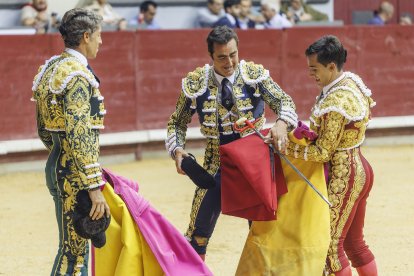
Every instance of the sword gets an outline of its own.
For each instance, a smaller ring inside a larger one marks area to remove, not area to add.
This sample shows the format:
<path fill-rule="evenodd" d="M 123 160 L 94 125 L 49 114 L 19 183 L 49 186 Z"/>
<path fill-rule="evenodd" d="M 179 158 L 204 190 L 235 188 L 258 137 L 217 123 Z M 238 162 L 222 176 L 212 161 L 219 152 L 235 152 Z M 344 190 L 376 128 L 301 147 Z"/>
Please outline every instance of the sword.
<path fill-rule="evenodd" d="M 303 174 L 296 166 L 291 163 L 291 161 L 271 144 L 268 144 L 271 149 L 278 154 L 278 156 L 284 160 L 305 182 L 319 195 L 319 197 L 327 203 L 329 207 L 332 207 L 332 205 L 329 201 Z M 234 127 L 237 131 L 241 132 L 247 130 L 245 129 L 250 129 L 254 130 L 257 135 L 264 141 L 266 141 L 266 138 L 255 128 L 254 124 L 247 120 L 247 118 L 243 117 L 241 118 L 235 122 Z M 244 128 L 238 127 L 241 126 L 244 125 L 246 126 Z"/>

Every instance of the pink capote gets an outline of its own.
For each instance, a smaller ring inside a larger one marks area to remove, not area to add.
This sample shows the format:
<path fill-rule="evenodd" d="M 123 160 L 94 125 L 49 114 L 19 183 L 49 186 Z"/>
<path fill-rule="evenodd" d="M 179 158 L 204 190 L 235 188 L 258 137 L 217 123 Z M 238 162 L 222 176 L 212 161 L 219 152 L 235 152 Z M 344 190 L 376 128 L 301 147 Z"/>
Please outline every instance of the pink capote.
<path fill-rule="evenodd" d="M 108 182 L 113 186 L 115 193 L 119 195 L 125 203 L 130 213 L 164 272 L 168 276 L 191 276 L 214 275 L 208 268 L 181 233 L 144 199 L 138 192 L 139 188 L 138 183 L 121 176 L 115 174 L 104 168 L 103 173 L 104 180 Z"/>

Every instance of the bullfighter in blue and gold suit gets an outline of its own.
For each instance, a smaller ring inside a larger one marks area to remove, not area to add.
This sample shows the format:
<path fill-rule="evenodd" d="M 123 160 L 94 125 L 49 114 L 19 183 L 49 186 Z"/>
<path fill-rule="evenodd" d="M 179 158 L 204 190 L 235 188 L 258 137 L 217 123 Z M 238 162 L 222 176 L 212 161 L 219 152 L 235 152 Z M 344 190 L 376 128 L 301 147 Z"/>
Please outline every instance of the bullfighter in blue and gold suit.
<path fill-rule="evenodd" d="M 99 151 L 99 130 L 103 128 L 103 118 L 105 111 L 102 97 L 99 90 L 99 81 L 89 69 L 87 58 L 94 58 L 102 41 L 100 35 L 101 29 L 100 25 L 102 18 L 88 11 L 81 9 L 74 9 L 67 12 L 63 18 L 60 31 L 65 42 L 66 49 L 61 55 L 52 57 L 40 69 L 34 80 L 33 89 L 33 99 L 36 103 L 38 133 L 42 141 L 49 151 L 49 156 L 45 169 L 47 186 L 54 200 L 56 216 L 59 230 L 59 247 L 51 275 L 87 275 L 88 253 L 88 241 L 77 235 L 74 229 L 72 218 L 77 193 L 81 190 L 88 190 L 93 205 L 92 218 L 96 219 L 105 214 L 109 215 L 109 208 L 104 199 L 99 187 L 105 184 L 98 161 Z"/>
<path fill-rule="evenodd" d="M 181 159 L 188 154 L 184 150 L 187 125 L 191 120 L 192 116 L 197 112 L 201 128 L 201 132 L 207 139 L 204 160 L 204 167 L 210 174 L 214 175 L 217 183 L 216 187 L 208 190 L 196 188 L 191 214 L 191 219 L 186 236 L 200 256 L 204 258 L 208 241 L 211 236 L 221 210 L 220 165 L 219 146 L 240 138 L 240 133 L 233 129 L 234 122 L 240 117 L 244 117 L 253 122 L 259 130 L 265 124 L 264 108 L 266 103 L 279 117 L 275 125 L 270 132 L 269 137 L 280 141 L 284 144 L 287 139 L 287 126 L 295 127 L 297 123 L 297 117 L 293 101 L 271 78 L 268 71 L 261 65 L 238 60 L 238 39 L 236 33 L 228 27 L 222 26 L 213 29 L 207 38 L 208 50 L 215 66 L 206 65 L 188 74 L 182 81 L 182 90 L 178 99 L 176 110 L 170 117 L 166 142 L 166 147 L 171 156 L 175 159 L 178 173 L 183 174 L 181 167 Z M 242 134 L 249 135 L 249 131 Z"/>

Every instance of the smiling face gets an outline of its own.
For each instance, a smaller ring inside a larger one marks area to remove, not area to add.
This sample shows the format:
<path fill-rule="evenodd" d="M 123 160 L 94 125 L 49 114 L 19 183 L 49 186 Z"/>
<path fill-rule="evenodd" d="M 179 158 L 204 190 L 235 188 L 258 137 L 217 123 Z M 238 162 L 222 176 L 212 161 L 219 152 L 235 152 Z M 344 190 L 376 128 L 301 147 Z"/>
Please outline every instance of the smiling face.
<path fill-rule="evenodd" d="M 101 27 L 97 27 L 99 28 L 94 32 L 92 34 L 86 33 L 85 33 L 86 51 L 86 57 L 91 59 L 96 58 L 99 48 L 99 47 L 102 43 L 101 32 Z"/>
<path fill-rule="evenodd" d="M 317 54 L 314 54 L 307 57 L 308 67 L 309 71 L 309 75 L 313 78 L 314 78 L 319 88 L 322 88 L 329 84 L 334 80 L 335 80 L 340 72 L 337 70 L 337 66 L 332 62 L 328 63 L 326 66 L 318 62 L 317 58 Z"/>
<path fill-rule="evenodd" d="M 231 39 L 228 43 L 222 44 L 214 43 L 213 49 L 214 49 L 212 56 L 214 67 L 215 72 L 222 76 L 227 77 L 231 76 L 235 71 L 239 62 L 238 51 L 237 43 L 235 39 Z"/>

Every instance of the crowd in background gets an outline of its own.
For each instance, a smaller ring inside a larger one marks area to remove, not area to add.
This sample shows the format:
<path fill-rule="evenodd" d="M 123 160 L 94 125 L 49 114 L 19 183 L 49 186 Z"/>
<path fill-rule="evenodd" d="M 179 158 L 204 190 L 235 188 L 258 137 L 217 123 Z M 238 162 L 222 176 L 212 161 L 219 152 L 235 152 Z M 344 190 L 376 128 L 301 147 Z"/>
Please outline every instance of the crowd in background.
<path fill-rule="evenodd" d="M 308 22 L 325 22 L 329 20 L 328 16 L 309 5 L 303 0 L 290 0 L 281 2 L 281 0 L 262 0 L 259 7 L 253 7 L 252 0 L 206 0 L 206 6 L 198 9 L 195 19 L 194 28 L 209 28 L 221 25 L 225 25 L 232 28 L 243 29 L 279 29 L 288 28 Z M 154 1 L 145 1 L 140 4 L 138 14 L 131 19 L 127 19 L 118 14 L 107 0 L 80 0 L 76 6 L 92 10 L 99 14 L 103 17 L 103 31 L 117 30 L 121 31 L 126 30 L 142 29 L 155 30 L 162 28 L 156 19 L 158 4 Z M 34 28 L 37 33 L 56 32 L 60 20 L 56 13 L 49 13 L 47 0 L 33 0 L 22 7 L 20 25 Z M 366 23 L 376 25 L 384 25 L 394 16 L 394 7 L 389 1 L 382 1 L 379 6 L 374 12 L 372 19 Z M 403 14 L 399 20 L 400 25 L 412 25 L 412 16 L 409 14 Z"/>

